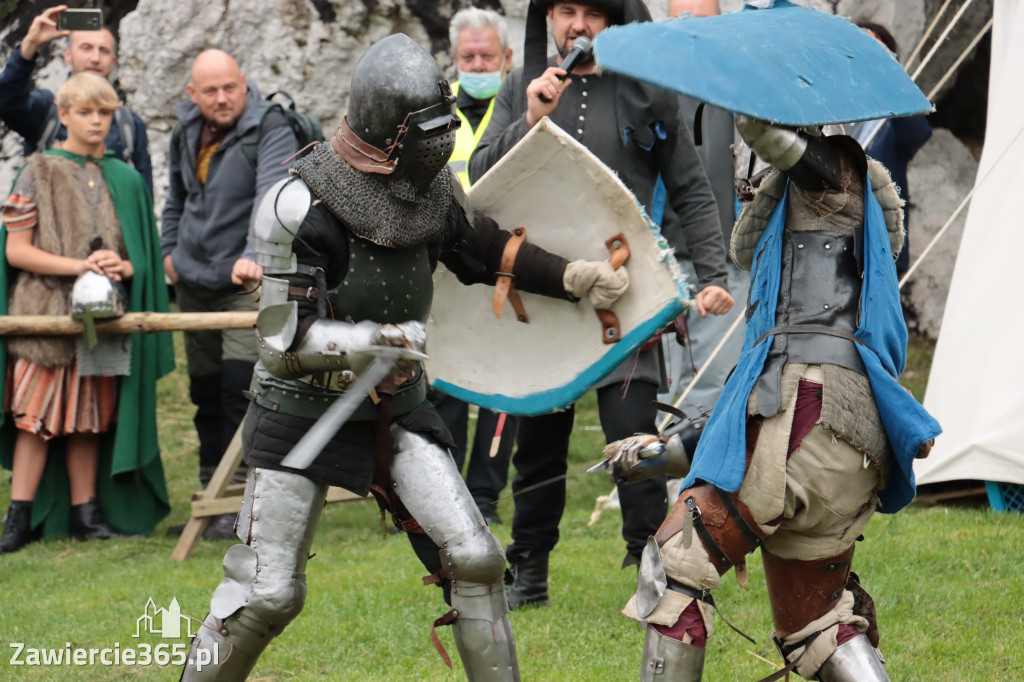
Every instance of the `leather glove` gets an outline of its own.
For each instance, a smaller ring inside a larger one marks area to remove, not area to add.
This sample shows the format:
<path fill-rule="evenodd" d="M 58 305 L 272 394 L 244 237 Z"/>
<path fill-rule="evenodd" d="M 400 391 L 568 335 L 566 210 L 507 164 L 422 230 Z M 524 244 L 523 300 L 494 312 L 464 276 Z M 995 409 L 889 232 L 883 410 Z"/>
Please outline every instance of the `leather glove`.
<path fill-rule="evenodd" d="M 563 275 L 563 284 L 566 292 L 578 298 L 588 296 L 593 307 L 597 309 L 607 309 L 629 288 L 629 277 L 624 265 L 615 270 L 608 261 L 572 261 L 567 265 Z"/>
<path fill-rule="evenodd" d="M 424 352 L 426 343 L 425 325 L 421 322 L 413 320 L 396 324 L 382 324 L 376 330 L 374 336 L 374 345 L 386 345 L 409 348 L 419 352 Z"/>
<path fill-rule="evenodd" d="M 612 483 L 634 483 L 661 475 L 681 477 L 689 473 L 691 457 L 679 434 L 666 438 L 648 434 L 637 434 L 632 437 L 613 442 L 605 447 L 603 454 L 606 459 L 608 476 Z"/>
<path fill-rule="evenodd" d="M 347 356 L 350 367 L 358 373 L 364 370 L 373 360 L 377 354 L 373 347 L 388 346 L 411 349 L 423 353 L 426 342 L 425 326 L 420 321 L 411 321 L 395 324 L 380 324 L 370 321 L 362 321 L 353 325 L 349 336 Z M 413 360 L 399 360 L 395 366 L 397 372 L 405 372 L 419 363 Z"/>

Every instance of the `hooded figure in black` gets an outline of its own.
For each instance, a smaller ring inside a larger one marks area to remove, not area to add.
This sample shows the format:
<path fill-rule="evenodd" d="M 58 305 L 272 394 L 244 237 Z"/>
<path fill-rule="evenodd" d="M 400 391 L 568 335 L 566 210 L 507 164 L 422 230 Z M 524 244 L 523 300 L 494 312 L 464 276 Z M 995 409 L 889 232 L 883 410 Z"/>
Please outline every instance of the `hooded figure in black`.
<path fill-rule="evenodd" d="M 609 25 L 651 20 L 642 0 L 595 0 L 583 3 L 532 0 L 527 20 L 524 69 L 510 73 L 496 97 L 491 123 L 470 160 L 470 178 L 475 181 L 515 145 L 545 115 L 607 164 L 646 207 L 665 201 L 678 219 L 665 227 L 665 235 L 676 249 L 687 248 L 698 275 L 695 298 L 699 314 L 725 314 L 734 302 L 726 289 L 726 255 L 715 201 L 680 109 L 678 96 L 613 74 L 597 74 L 592 59 L 577 64 L 568 75 L 557 66 L 573 48 L 578 37 L 592 39 Z M 562 413 L 522 419 L 514 463 L 518 472 L 512 486 L 517 496 L 508 556 L 517 578 L 509 594 L 511 606 L 548 602 L 547 582 L 549 555 L 558 540 L 558 526 L 564 509 L 565 485 L 563 480 L 518 495 L 519 491 L 566 473 L 568 444 L 573 422 L 572 406 Z M 655 424 L 656 412 L 651 403 L 666 382 L 659 346 L 639 352 L 597 385 L 601 421 L 608 443 L 649 429 Z M 668 508 L 664 477 L 619 487 L 627 554 L 622 566 L 637 565 L 647 538 L 658 528 Z M 560 54 L 549 58 L 546 53 L 548 25 Z"/>

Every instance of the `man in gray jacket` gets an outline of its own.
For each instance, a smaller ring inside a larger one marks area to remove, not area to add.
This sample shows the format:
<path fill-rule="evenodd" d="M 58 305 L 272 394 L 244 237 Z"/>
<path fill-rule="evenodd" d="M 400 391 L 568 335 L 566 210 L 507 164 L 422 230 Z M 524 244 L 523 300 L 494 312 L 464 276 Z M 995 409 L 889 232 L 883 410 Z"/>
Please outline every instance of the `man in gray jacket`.
<path fill-rule="evenodd" d="M 255 286 L 262 274 L 251 251 L 250 224 L 258 198 L 275 182 L 287 176 L 285 161 L 297 151 L 297 139 L 281 113 L 271 108 L 261 121 L 259 90 L 245 79 L 234 59 L 222 50 L 206 50 L 195 58 L 187 88 L 190 99 L 174 108 L 181 122 L 172 134 L 170 148 L 170 185 L 162 216 L 162 250 L 166 274 L 173 285 L 182 312 L 218 312 L 256 310 Z M 256 337 L 252 330 L 185 332 L 191 401 L 198 407 L 194 420 L 199 438 L 199 468 L 201 484 L 206 485 L 249 406 L 243 392 L 248 388 L 257 354 Z M 214 519 L 205 537 L 231 537 L 234 514 Z M 248 157 L 243 147 L 257 130 L 258 148 L 255 165 Z"/>

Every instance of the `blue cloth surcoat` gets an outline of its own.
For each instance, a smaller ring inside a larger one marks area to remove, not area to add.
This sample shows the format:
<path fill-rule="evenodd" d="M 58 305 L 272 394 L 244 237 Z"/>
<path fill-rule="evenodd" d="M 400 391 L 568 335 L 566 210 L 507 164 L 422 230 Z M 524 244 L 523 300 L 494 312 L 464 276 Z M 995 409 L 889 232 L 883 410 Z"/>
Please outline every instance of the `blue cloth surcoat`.
<path fill-rule="evenodd" d="M 860 325 L 854 335 L 883 424 L 894 454 L 894 462 L 886 486 L 879 494 L 882 513 L 893 513 L 910 503 L 916 492 L 912 464 L 920 445 L 942 432 L 939 424 L 896 379 L 905 368 L 907 332 L 901 308 L 896 270 L 881 207 L 871 191 L 870 181 L 864 177 L 863 275 L 860 302 Z M 697 447 L 691 471 L 682 484 L 684 490 L 698 480 L 707 481 L 726 491 L 737 492 L 743 482 L 746 466 L 746 429 L 748 397 L 761 373 L 774 335 L 760 337 L 774 327 L 781 277 L 782 236 L 785 227 L 788 191 L 785 192 L 755 248 L 751 278 L 748 317 L 741 356 L 721 395 Z"/>

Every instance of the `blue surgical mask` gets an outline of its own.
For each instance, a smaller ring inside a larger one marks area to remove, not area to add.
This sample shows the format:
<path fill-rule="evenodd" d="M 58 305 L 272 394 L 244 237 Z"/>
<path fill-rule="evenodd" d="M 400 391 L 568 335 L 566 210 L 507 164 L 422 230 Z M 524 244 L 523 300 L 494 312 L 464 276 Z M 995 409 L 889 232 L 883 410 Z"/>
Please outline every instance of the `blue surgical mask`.
<path fill-rule="evenodd" d="M 461 89 L 465 90 L 468 95 L 479 100 L 487 100 L 493 98 L 499 90 L 502 80 L 502 74 L 500 70 L 493 72 L 467 72 L 459 71 L 459 76 L 458 80 Z"/>

